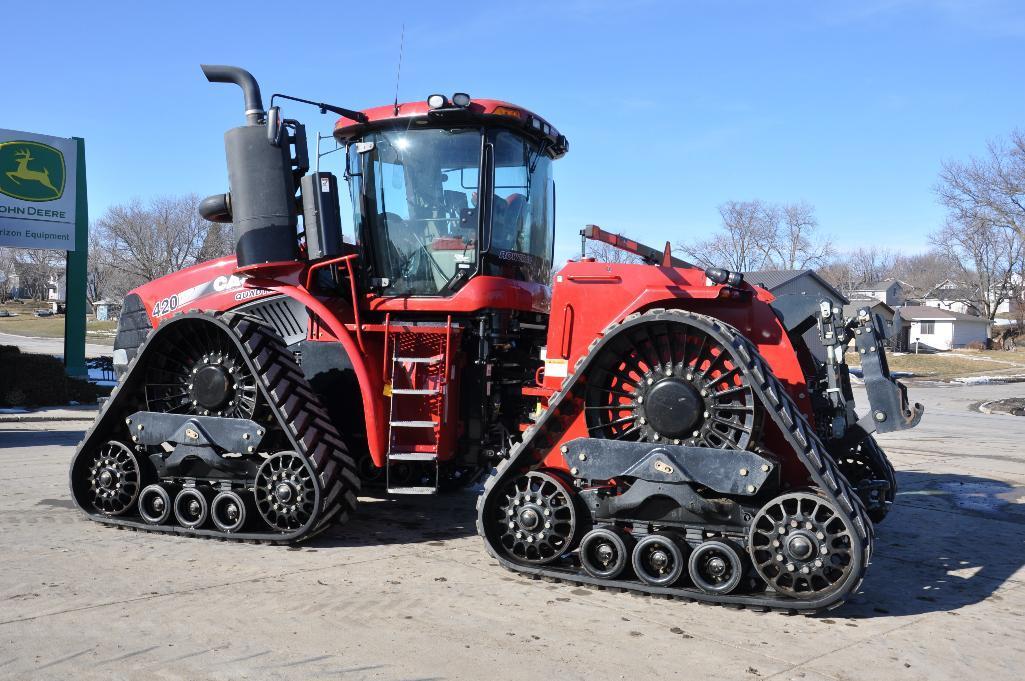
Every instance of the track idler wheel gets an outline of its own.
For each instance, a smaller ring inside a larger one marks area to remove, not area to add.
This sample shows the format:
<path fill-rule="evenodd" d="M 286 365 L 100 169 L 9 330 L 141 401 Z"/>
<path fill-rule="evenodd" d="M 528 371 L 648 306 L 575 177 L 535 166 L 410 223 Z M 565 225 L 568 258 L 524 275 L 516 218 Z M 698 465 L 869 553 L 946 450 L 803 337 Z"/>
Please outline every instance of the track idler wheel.
<path fill-rule="evenodd" d="M 171 519 L 173 512 L 173 500 L 181 489 L 178 485 L 157 483 L 150 485 L 143 489 L 139 496 L 139 514 L 147 524 L 158 525 L 166 524 Z"/>
<path fill-rule="evenodd" d="M 89 465 L 87 474 L 88 490 L 93 505 L 99 512 L 109 516 L 118 516 L 131 509 L 139 494 L 141 486 L 141 474 L 139 464 L 133 452 L 119 441 L 111 440 L 104 444 L 92 458 Z"/>
<path fill-rule="evenodd" d="M 249 505 L 240 493 L 233 491 L 225 490 L 218 493 L 210 504 L 210 516 L 215 526 L 220 530 L 226 533 L 238 532 L 245 527 L 248 517 L 247 509 Z"/>
<path fill-rule="evenodd" d="M 496 508 L 494 520 L 499 526 L 496 532 L 505 551 L 517 562 L 536 565 L 551 563 L 574 548 L 578 535 L 578 525 L 575 495 L 570 486 L 559 477 L 538 471 L 532 471 L 514 480 L 501 494 Z"/>
<path fill-rule="evenodd" d="M 636 542 L 630 534 L 619 530 L 607 528 L 595 528 L 586 534 L 581 540 L 578 554 L 582 566 L 585 572 L 593 577 L 601 579 L 614 579 L 620 576 L 630 563 L 631 550 Z"/>
<path fill-rule="evenodd" d="M 255 493 L 257 510 L 266 522 L 275 530 L 288 531 L 300 528 L 307 524 L 316 511 L 317 497 L 317 484 L 313 472 L 305 461 L 295 452 L 279 452 L 266 459 L 257 472 L 255 484 Z"/>
<path fill-rule="evenodd" d="M 639 541 L 633 551 L 632 564 L 637 577 L 643 582 L 652 586 L 667 587 L 676 583 L 684 573 L 687 563 L 684 553 L 686 546 L 676 535 L 668 534 L 649 534 Z"/>
<path fill-rule="evenodd" d="M 210 506 L 209 499 L 210 491 L 197 487 L 185 487 L 177 495 L 174 502 L 174 515 L 180 525 L 190 529 L 200 528 L 208 519 Z"/>
<path fill-rule="evenodd" d="M 843 518 L 826 498 L 808 492 L 796 492 L 777 497 L 759 511 L 750 527 L 749 550 L 756 571 L 776 592 L 798 599 L 810 599 L 838 590 L 844 586 L 862 563 L 863 544 L 857 540 Z"/>
<path fill-rule="evenodd" d="M 744 561 L 740 552 L 731 542 L 719 540 L 710 540 L 704 542 L 691 552 L 688 562 L 688 571 L 693 584 L 706 593 L 715 594 L 726 594 L 732 592 L 741 582 L 744 572 Z"/>

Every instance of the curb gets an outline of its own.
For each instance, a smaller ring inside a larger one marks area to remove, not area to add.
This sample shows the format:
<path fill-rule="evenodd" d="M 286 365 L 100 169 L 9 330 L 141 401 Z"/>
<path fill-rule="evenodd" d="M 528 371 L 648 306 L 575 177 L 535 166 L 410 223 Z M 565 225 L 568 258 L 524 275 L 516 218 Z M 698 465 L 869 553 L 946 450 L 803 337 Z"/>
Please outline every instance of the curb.
<path fill-rule="evenodd" d="M 4 414 L 0 414 L 0 423 L 60 422 L 90 422 L 94 420 L 98 411 L 93 409 L 79 411 L 65 410 L 42 411 Z"/>

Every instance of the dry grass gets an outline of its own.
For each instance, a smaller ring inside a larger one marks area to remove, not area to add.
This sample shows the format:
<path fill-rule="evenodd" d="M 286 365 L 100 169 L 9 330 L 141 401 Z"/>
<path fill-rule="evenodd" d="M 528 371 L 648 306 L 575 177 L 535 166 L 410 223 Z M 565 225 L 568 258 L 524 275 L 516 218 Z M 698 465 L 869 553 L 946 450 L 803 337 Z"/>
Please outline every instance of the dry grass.
<path fill-rule="evenodd" d="M 899 354 L 889 353 L 887 357 L 891 371 L 912 373 L 917 377 L 944 380 L 976 376 L 997 376 L 1009 374 L 1025 374 L 1025 353 L 1015 352 L 957 350 L 952 352 L 929 354 Z M 848 352 L 847 359 L 850 366 L 860 366 L 860 359 L 856 352 Z"/>
<path fill-rule="evenodd" d="M 65 319 L 63 315 L 50 317 L 36 317 L 33 313 L 37 306 L 27 305 L 9 308 L 18 316 L 10 317 L 0 317 L 0 333 L 28 336 L 51 338 L 63 338 Z M 88 342 L 112 345 L 118 322 L 112 321 L 97 321 L 87 318 L 87 330 L 86 334 Z"/>

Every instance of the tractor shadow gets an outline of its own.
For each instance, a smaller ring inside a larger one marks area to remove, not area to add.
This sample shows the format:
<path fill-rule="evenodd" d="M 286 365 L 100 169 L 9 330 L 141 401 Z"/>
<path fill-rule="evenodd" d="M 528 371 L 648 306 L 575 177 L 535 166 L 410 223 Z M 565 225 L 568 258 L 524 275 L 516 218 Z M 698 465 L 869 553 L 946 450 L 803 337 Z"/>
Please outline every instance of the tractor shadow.
<path fill-rule="evenodd" d="M 0 428 L 0 449 L 46 447 L 75 446 L 84 436 L 84 430 L 47 430 Z"/>
<path fill-rule="evenodd" d="M 336 547 L 439 542 L 476 535 L 476 499 L 479 493 L 478 487 L 450 493 L 435 495 L 419 495 L 361 496 L 357 513 L 346 523 L 333 528 L 303 545 L 325 547 Z"/>
<path fill-rule="evenodd" d="M 871 618 L 921 614 L 939 611 L 951 611 L 989 599 L 998 600 L 1003 597 L 996 593 L 1010 580 L 1014 583 L 1025 581 L 1025 501 L 1025 485 L 1017 486 L 1007 482 L 967 475 L 915 473 L 898 473 L 898 499 L 888 518 L 877 527 L 873 560 L 862 589 L 838 614 L 855 618 Z"/>

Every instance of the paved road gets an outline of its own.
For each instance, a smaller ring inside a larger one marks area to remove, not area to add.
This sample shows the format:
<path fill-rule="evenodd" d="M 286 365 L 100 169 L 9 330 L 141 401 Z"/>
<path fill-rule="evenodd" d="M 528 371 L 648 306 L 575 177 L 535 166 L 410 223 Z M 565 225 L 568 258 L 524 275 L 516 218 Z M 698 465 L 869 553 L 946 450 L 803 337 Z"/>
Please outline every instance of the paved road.
<path fill-rule="evenodd" d="M 54 338 L 32 337 L 4 333 L 0 333 L 0 345 L 16 345 L 24 352 L 55 355 L 63 358 L 64 348 L 64 338 Z M 107 356 L 111 356 L 113 351 L 112 346 L 87 343 L 85 349 L 87 358 Z"/>
<path fill-rule="evenodd" d="M 336 679 L 393 681 L 419 679 L 694 679 L 907 680 L 1022 679 L 1025 652 L 1025 418 L 971 412 L 970 403 L 1025 393 L 1025 384 L 959 387 L 915 386 L 911 392 L 930 409 L 917 432 L 883 438 L 900 472 L 899 505 L 879 531 L 877 552 L 862 592 L 841 610 L 809 619 L 642 598 L 527 580 L 506 573 L 485 555 L 473 531 L 473 496 L 367 501 L 353 523 L 296 550 L 209 542 L 118 531 L 87 522 L 72 509 L 66 486 L 66 467 L 82 425 L 0 424 L 0 678 Z"/>

